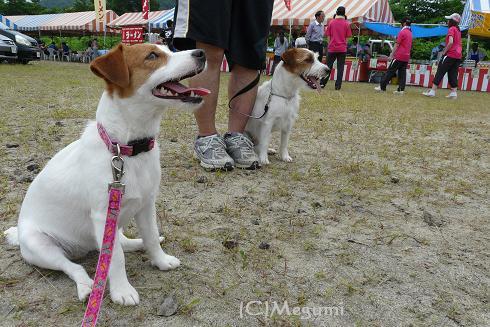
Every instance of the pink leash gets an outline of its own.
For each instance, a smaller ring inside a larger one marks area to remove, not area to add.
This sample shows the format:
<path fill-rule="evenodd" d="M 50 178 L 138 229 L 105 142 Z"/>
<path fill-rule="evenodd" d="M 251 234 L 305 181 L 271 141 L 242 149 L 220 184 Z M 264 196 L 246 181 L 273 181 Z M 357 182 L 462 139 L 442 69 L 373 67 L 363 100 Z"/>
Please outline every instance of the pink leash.
<path fill-rule="evenodd" d="M 111 158 L 111 163 L 114 181 L 109 184 L 109 201 L 104 232 L 103 239 L 91 293 L 87 305 L 81 326 L 83 327 L 96 326 L 99 313 L 103 300 L 104 291 L 106 286 L 108 274 L 110 266 L 117 228 L 117 222 L 120 211 L 122 196 L 124 194 L 125 186 L 121 181 L 124 171 L 124 162 L 121 156 L 121 147 L 116 142 L 116 154 Z"/>

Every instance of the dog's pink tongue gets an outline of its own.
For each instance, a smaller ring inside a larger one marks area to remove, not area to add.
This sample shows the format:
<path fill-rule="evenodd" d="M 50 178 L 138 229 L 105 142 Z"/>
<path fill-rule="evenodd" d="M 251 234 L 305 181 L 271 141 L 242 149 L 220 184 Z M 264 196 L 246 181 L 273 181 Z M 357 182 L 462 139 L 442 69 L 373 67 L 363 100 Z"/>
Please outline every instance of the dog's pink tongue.
<path fill-rule="evenodd" d="M 316 91 L 319 93 L 320 93 L 322 89 L 321 87 L 318 79 L 314 77 L 310 77 L 310 78 L 314 83 L 316 87 Z"/>
<path fill-rule="evenodd" d="M 199 96 L 203 96 L 207 95 L 211 93 L 210 91 L 204 88 L 189 88 L 180 83 L 176 82 L 167 82 L 163 84 L 163 85 L 174 92 L 180 94 L 186 94 L 192 92 L 194 92 L 194 94 Z"/>

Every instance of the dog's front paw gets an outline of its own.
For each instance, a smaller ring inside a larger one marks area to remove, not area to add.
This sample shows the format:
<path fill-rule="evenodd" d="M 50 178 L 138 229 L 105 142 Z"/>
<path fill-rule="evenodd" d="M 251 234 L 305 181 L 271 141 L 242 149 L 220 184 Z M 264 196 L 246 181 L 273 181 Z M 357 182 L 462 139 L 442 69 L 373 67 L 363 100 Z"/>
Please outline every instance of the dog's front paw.
<path fill-rule="evenodd" d="M 111 285 L 110 290 L 110 295 L 113 302 L 122 305 L 131 306 L 139 304 L 139 295 L 132 285 L 131 286 L 129 282 L 123 283 Z"/>
<path fill-rule="evenodd" d="M 293 160 L 287 153 L 286 155 L 282 155 L 281 158 L 283 161 L 288 162 L 292 162 Z"/>
<path fill-rule="evenodd" d="M 268 156 L 259 156 L 259 163 L 262 165 L 269 165 L 270 163 L 270 162 L 268 158 Z"/>
<path fill-rule="evenodd" d="M 80 301 L 84 301 L 90 294 L 92 290 L 93 281 L 90 278 L 86 280 L 87 281 L 77 283 L 77 289 L 78 297 Z"/>
<path fill-rule="evenodd" d="M 165 254 L 160 255 L 156 260 L 151 260 L 151 264 L 157 267 L 161 270 L 169 270 L 174 269 L 180 266 L 180 260 L 173 256 Z"/>

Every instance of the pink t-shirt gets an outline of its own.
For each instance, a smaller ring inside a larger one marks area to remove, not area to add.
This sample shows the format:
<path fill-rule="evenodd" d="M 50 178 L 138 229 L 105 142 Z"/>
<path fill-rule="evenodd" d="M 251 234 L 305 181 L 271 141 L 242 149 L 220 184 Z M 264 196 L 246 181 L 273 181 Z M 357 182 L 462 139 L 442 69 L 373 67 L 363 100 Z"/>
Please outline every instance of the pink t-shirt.
<path fill-rule="evenodd" d="M 461 33 L 460 31 L 457 27 L 453 26 L 449 28 L 448 33 L 446 37 L 446 43 L 447 45 L 449 41 L 449 37 L 452 36 L 453 38 L 453 43 L 451 47 L 447 52 L 446 55 L 451 58 L 457 59 L 461 59 L 462 57 L 462 50 Z"/>
<path fill-rule="evenodd" d="M 410 54 L 412 45 L 412 33 L 410 29 L 408 28 L 403 28 L 399 33 L 397 37 L 396 44 L 397 42 L 398 46 L 395 53 L 394 54 L 394 59 L 405 62 L 409 62 L 410 58 Z"/>
<path fill-rule="evenodd" d="M 329 39 L 328 48 L 328 52 L 347 52 L 347 38 L 351 36 L 352 34 L 349 22 L 342 18 L 335 18 L 337 19 L 332 19 L 329 23 L 327 28 L 325 34 Z"/>

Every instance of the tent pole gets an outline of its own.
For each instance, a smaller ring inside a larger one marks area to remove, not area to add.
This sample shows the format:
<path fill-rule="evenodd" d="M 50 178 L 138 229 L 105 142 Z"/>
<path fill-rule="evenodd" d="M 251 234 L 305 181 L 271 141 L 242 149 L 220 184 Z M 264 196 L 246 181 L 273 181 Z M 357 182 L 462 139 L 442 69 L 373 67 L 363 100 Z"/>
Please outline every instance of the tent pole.
<path fill-rule="evenodd" d="M 356 58 L 358 58 L 358 54 L 359 42 L 361 27 L 360 23 L 358 26 L 357 44 L 356 45 Z"/>
<path fill-rule="evenodd" d="M 106 48 L 106 17 L 104 17 L 103 25 L 104 35 L 103 41 L 104 47 L 105 50 Z"/>
<path fill-rule="evenodd" d="M 469 57 L 469 53 L 471 38 L 470 33 L 468 28 L 468 34 L 467 41 L 466 50 L 467 58 Z"/>
<path fill-rule="evenodd" d="M 150 44 L 151 42 L 151 31 L 150 14 L 150 1 L 148 0 L 148 40 Z"/>
<path fill-rule="evenodd" d="M 292 20 L 290 17 L 289 22 L 289 34 L 288 41 L 290 48 L 291 46 L 291 40 L 292 24 Z"/>
<path fill-rule="evenodd" d="M 359 42 L 361 29 L 361 25 L 359 22 L 358 27 L 357 43 L 356 46 L 356 58 L 357 64 L 355 72 L 355 80 L 357 83 L 358 76 L 358 72 L 360 67 L 359 56 Z"/>

